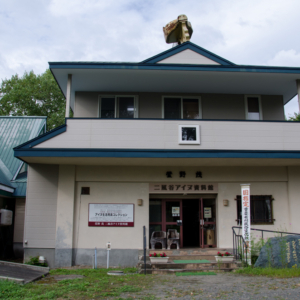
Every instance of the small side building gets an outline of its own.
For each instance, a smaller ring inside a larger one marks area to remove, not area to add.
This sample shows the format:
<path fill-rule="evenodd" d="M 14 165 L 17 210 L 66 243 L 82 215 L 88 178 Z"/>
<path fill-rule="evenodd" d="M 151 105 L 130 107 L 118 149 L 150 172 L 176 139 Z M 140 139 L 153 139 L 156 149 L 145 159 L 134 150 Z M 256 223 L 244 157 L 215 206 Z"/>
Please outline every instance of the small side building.
<path fill-rule="evenodd" d="M 15 257 L 23 257 L 23 247 L 24 225 L 26 197 L 27 173 L 28 165 L 23 161 L 14 157 L 13 148 L 20 144 L 32 139 L 46 132 L 46 117 L 4 117 L 0 116 L 0 209 L 6 209 L 13 212 L 13 221 L 11 226 L 0 226 L 0 259 L 5 259 Z"/>

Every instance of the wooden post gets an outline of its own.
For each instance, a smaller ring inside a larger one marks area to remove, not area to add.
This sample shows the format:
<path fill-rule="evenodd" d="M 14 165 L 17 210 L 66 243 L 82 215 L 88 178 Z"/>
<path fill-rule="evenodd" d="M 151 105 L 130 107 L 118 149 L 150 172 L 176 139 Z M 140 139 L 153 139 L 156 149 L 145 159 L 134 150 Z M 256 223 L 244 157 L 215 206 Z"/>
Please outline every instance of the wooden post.
<path fill-rule="evenodd" d="M 297 86 L 298 99 L 299 113 L 300 115 L 300 79 L 298 79 L 296 80 Z"/>
<path fill-rule="evenodd" d="M 66 102 L 66 106 L 65 117 L 68 118 L 69 116 L 70 107 L 71 91 L 72 78 L 72 74 L 68 74 L 67 89 Z"/>

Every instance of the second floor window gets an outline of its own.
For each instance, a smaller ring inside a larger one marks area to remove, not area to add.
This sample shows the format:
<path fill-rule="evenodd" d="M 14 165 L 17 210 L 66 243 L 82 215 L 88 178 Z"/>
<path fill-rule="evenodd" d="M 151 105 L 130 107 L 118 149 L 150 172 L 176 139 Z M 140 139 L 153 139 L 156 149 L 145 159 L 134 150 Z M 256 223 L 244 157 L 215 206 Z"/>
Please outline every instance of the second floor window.
<path fill-rule="evenodd" d="M 137 107 L 138 103 L 136 97 L 132 96 L 104 96 L 99 98 L 99 117 L 102 118 L 122 118 L 129 119 L 138 117 L 137 114 Z"/>
<path fill-rule="evenodd" d="M 163 97 L 163 113 L 162 117 L 165 119 L 200 119 L 202 118 L 201 107 L 201 103 L 199 98 L 177 97 Z"/>
<path fill-rule="evenodd" d="M 256 96 L 246 96 L 245 101 L 246 115 L 246 119 L 249 120 L 262 120 L 262 116 L 261 103 L 260 97 Z"/>

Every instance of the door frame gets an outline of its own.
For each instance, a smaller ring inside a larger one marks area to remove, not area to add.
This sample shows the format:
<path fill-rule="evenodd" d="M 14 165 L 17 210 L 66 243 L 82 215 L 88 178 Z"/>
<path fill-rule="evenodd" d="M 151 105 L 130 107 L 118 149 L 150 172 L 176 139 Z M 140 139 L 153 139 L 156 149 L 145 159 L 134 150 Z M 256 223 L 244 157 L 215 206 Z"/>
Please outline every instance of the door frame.
<path fill-rule="evenodd" d="M 167 222 L 166 219 L 166 203 L 169 202 L 176 201 L 174 202 L 179 202 L 180 210 L 180 220 L 182 220 L 182 225 L 180 231 L 180 248 L 184 247 L 183 246 L 183 221 L 182 216 L 183 218 L 183 212 L 182 199 L 162 199 L 162 231 L 165 231 L 167 235 L 167 225 L 177 225 L 177 222 Z"/>
<path fill-rule="evenodd" d="M 214 222 L 210 221 L 205 221 L 204 218 L 204 211 L 203 200 L 207 198 L 201 198 L 199 200 L 199 218 L 200 216 L 199 224 L 200 228 L 199 229 L 199 243 L 200 241 L 199 247 L 202 248 L 208 248 L 211 246 L 213 247 L 211 248 L 216 248 L 217 246 L 216 242 L 217 238 L 216 223 L 216 217 L 215 215 L 215 220 Z M 215 225 L 215 243 L 214 245 L 204 245 L 204 225 Z M 215 201 L 215 214 L 216 212 L 216 199 L 209 199 Z"/>

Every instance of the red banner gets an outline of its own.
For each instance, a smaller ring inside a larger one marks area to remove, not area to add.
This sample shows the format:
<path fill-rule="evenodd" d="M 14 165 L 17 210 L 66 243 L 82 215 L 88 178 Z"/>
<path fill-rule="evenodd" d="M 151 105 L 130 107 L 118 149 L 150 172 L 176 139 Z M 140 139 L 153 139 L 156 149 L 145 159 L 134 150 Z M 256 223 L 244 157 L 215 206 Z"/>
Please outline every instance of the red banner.
<path fill-rule="evenodd" d="M 88 226 L 107 227 L 134 227 L 134 222 L 88 222 Z"/>

